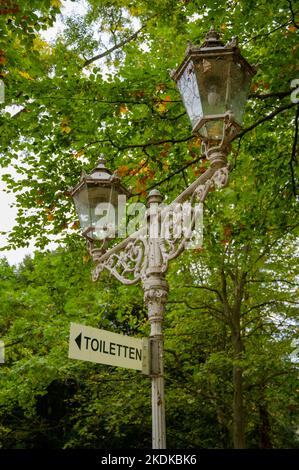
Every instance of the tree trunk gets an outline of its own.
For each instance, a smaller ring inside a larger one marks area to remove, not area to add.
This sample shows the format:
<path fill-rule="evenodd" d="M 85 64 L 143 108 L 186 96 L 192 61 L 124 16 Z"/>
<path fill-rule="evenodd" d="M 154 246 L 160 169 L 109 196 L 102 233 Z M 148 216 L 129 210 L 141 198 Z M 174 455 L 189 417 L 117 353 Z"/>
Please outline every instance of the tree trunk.
<path fill-rule="evenodd" d="M 245 449 L 245 420 L 244 416 L 243 393 L 243 370 L 238 364 L 234 364 L 233 369 L 233 388 L 234 392 L 233 397 L 233 443 L 235 449 Z M 243 348 L 243 344 L 240 336 L 240 332 L 232 332 L 232 340 L 234 352 L 234 360 L 240 360 L 242 355 Z"/>
<path fill-rule="evenodd" d="M 271 428 L 269 419 L 269 415 L 267 407 L 264 403 L 261 403 L 259 407 L 260 423 L 260 431 L 259 448 L 264 449 L 264 448 L 268 449 L 273 448 L 271 438 Z"/>
<path fill-rule="evenodd" d="M 245 449 L 245 422 L 243 398 L 243 370 L 239 363 L 242 358 L 244 347 L 241 335 L 241 307 L 246 279 L 247 273 L 245 272 L 240 273 L 229 270 L 228 273 L 233 283 L 234 287 L 233 294 L 234 301 L 232 305 L 230 305 L 228 293 L 228 287 L 226 275 L 223 266 L 221 270 L 222 292 L 221 299 L 223 303 L 224 316 L 228 321 L 231 331 L 231 335 L 233 350 L 233 357 L 234 361 L 233 368 L 233 404 L 232 408 L 233 414 L 233 444 L 235 449 Z"/>

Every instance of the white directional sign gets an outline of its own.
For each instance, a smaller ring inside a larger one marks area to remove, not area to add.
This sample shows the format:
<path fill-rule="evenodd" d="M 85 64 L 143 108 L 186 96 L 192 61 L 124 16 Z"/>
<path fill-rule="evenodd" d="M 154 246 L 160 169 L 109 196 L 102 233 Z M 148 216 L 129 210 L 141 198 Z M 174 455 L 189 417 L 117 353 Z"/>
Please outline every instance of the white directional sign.
<path fill-rule="evenodd" d="M 82 360 L 132 369 L 141 370 L 145 373 L 148 373 L 148 359 L 147 348 L 148 342 L 144 339 L 132 338 L 124 335 L 113 333 L 108 331 L 74 323 L 71 322 L 69 348 L 69 358 Z"/>

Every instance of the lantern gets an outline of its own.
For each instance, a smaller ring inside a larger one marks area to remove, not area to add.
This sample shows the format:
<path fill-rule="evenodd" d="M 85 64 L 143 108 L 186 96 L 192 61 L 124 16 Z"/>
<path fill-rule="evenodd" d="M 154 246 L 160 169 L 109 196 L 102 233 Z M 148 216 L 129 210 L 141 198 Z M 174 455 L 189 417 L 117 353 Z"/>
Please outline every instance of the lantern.
<path fill-rule="evenodd" d="M 122 186 L 118 177 L 106 168 L 104 159 L 100 158 L 99 162 L 89 175 L 83 172 L 79 183 L 72 189 L 71 194 L 74 200 L 75 205 L 83 235 L 90 241 L 110 239 L 115 237 L 118 217 L 118 213 L 119 196 L 128 196 L 130 193 Z"/>
<path fill-rule="evenodd" d="M 172 72 L 172 76 L 176 82 L 182 97 L 188 115 L 192 124 L 194 134 L 199 135 L 203 141 L 211 141 L 216 143 L 224 140 L 228 142 L 238 133 L 241 127 L 243 114 L 249 90 L 251 79 L 256 72 L 241 55 L 235 38 L 225 46 L 221 41 L 219 34 L 212 27 L 201 46 L 196 46 L 189 43 L 184 60 L 177 70 Z M 229 132 L 225 132 L 224 126 L 228 119 L 230 120 Z"/>

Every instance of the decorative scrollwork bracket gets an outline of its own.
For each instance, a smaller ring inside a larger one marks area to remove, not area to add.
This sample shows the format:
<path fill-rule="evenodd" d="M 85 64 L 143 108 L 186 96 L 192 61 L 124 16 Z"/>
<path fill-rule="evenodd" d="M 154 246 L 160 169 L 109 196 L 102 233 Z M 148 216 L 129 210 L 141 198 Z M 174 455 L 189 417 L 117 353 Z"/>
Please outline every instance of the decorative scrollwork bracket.
<path fill-rule="evenodd" d="M 189 204 L 190 214 L 190 222 L 187 230 L 183 230 L 178 233 L 174 230 L 167 238 L 160 234 L 157 245 L 159 249 L 162 274 L 166 272 L 170 261 L 175 258 L 184 250 L 191 239 L 193 232 L 196 227 L 196 220 L 209 191 L 227 186 L 229 170 L 226 157 L 229 150 L 224 140 L 218 147 L 206 147 L 205 154 L 211 163 L 210 167 L 169 205 L 158 209 L 160 223 L 172 216 L 174 228 L 179 225 L 176 221 L 176 217 L 181 217 L 177 210 L 178 204 Z M 147 222 L 143 227 L 103 254 L 104 243 L 99 250 L 93 248 L 90 250 L 96 264 L 93 274 L 93 280 L 97 280 L 103 270 L 107 270 L 122 283 L 128 285 L 134 284 L 145 279 L 149 263 L 149 247 L 151 234 L 150 217 L 147 217 Z M 157 201 L 162 199 L 160 193 L 155 190 L 150 193 L 151 202 L 157 206 Z"/>

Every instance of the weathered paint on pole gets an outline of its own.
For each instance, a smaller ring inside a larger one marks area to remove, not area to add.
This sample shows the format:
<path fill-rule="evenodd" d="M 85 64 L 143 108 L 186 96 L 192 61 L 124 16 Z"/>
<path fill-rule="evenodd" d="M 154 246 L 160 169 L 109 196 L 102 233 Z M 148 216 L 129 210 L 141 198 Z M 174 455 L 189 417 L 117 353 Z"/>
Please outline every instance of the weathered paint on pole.
<path fill-rule="evenodd" d="M 150 192 L 148 199 L 148 213 L 150 232 L 150 236 L 148 242 L 148 264 L 145 278 L 143 281 L 144 295 L 144 299 L 148 309 L 148 316 L 151 328 L 150 335 L 150 347 L 151 363 L 150 370 L 152 381 L 152 449 L 166 449 L 166 433 L 165 410 L 164 379 L 163 337 L 162 327 L 166 302 L 168 294 L 168 284 L 164 277 L 162 270 L 162 260 L 159 240 L 160 226 L 159 205 L 162 201 L 162 197 L 159 191 L 154 190 Z"/>

